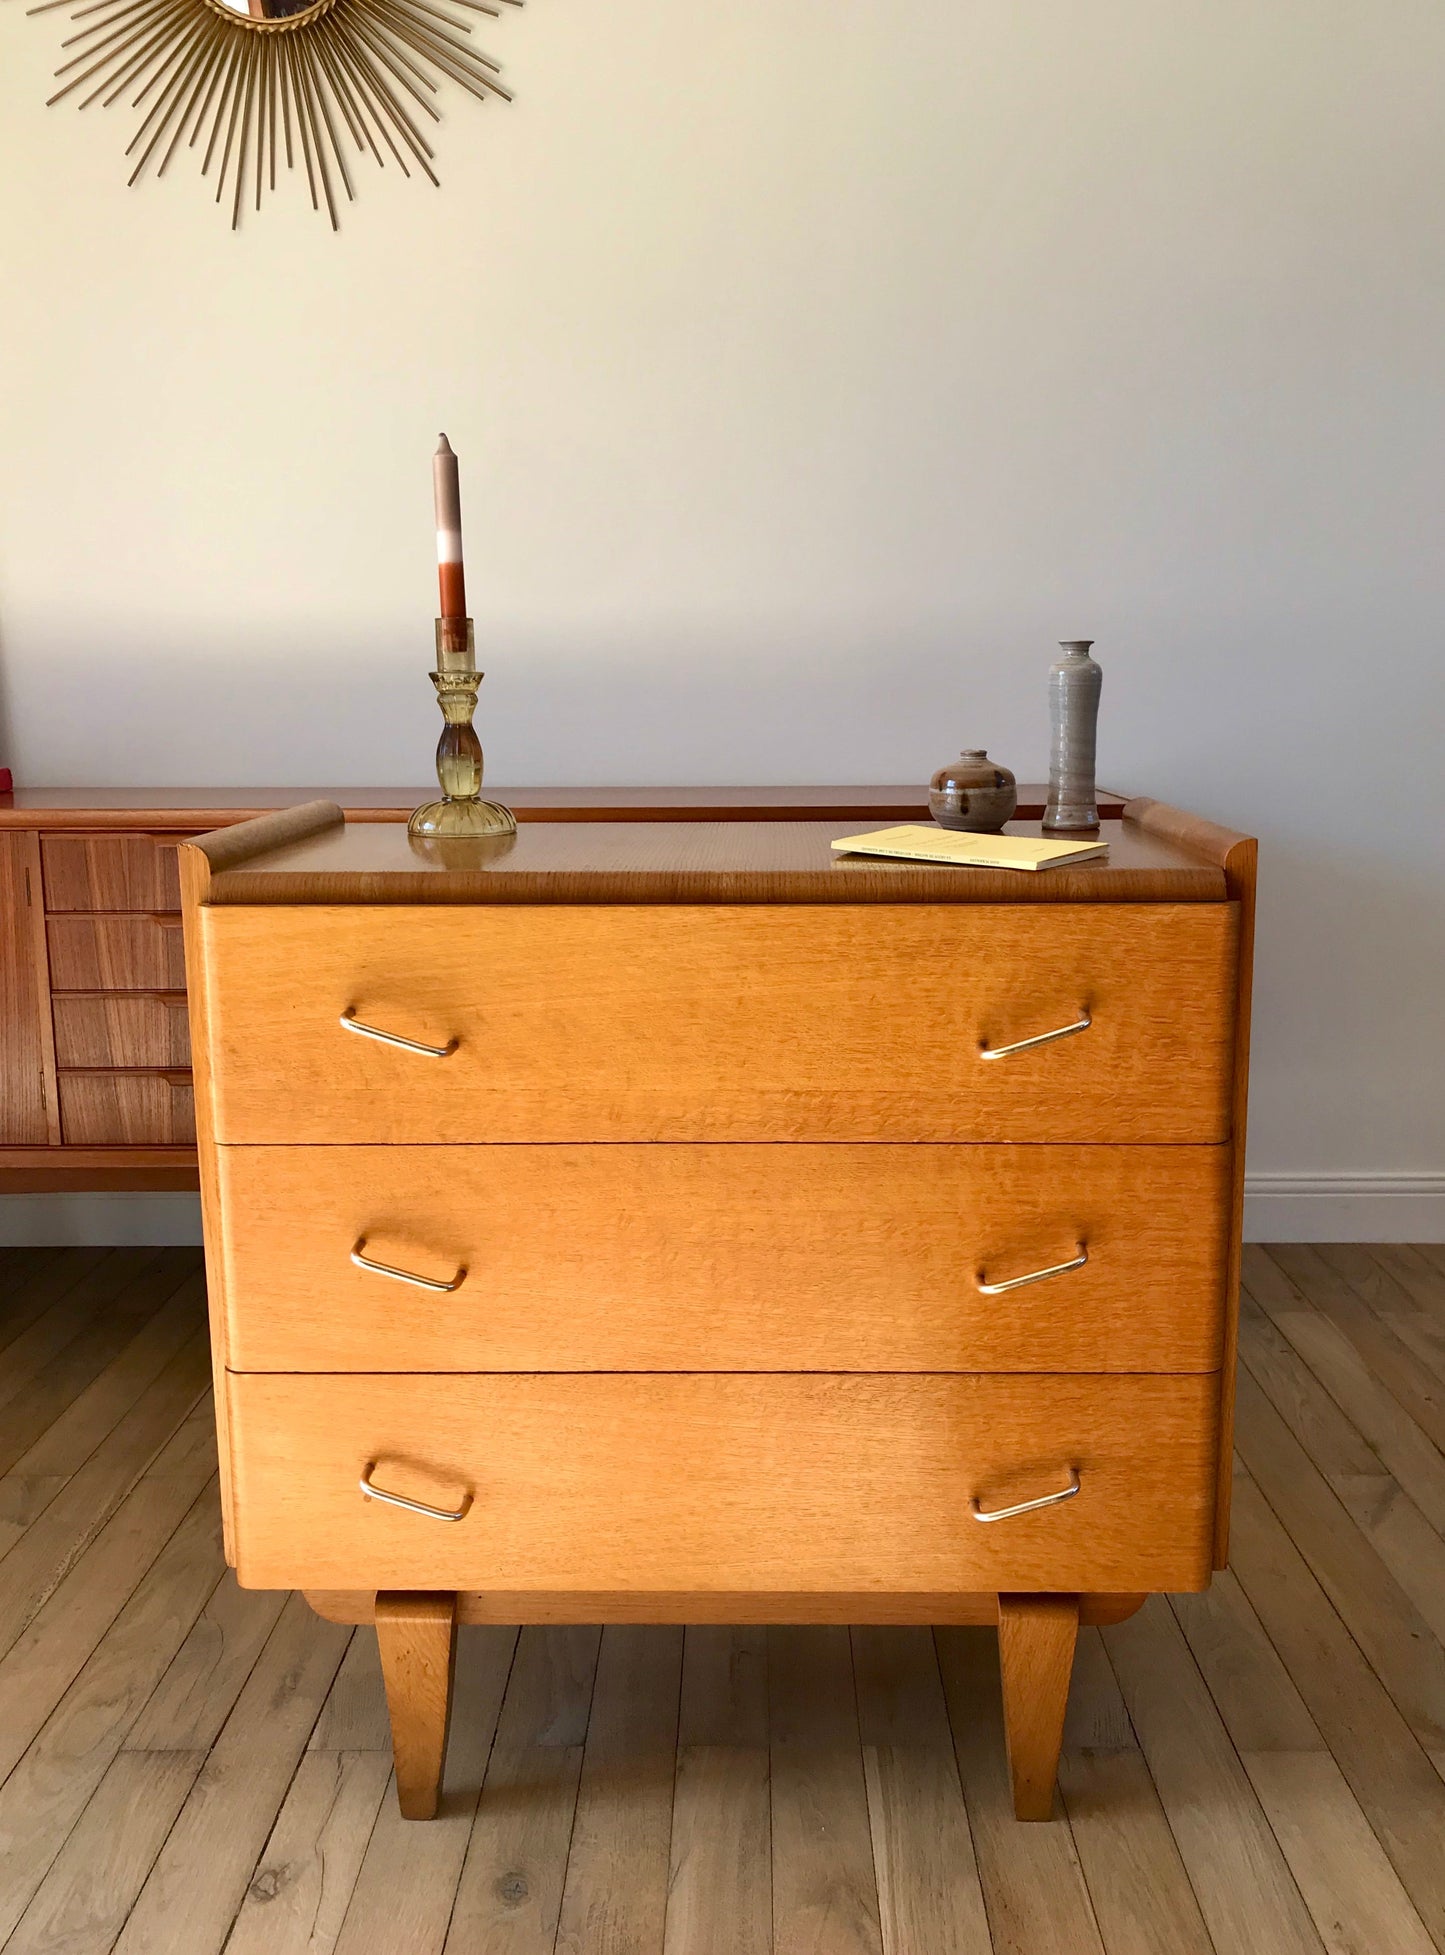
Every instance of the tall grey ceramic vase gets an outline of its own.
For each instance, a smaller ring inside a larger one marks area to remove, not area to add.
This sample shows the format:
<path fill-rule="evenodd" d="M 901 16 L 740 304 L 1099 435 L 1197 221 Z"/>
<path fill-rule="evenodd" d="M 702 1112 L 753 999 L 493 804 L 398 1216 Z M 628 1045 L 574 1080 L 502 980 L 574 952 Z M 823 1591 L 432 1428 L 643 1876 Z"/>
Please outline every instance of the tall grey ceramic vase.
<path fill-rule="evenodd" d="M 1060 641 L 1064 655 L 1050 670 L 1050 699 L 1052 743 L 1048 799 L 1042 827 L 1047 831 L 1093 831 L 1099 827 L 1095 777 L 1096 735 L 1102 676 L 1100 665 L 1089 655 L 1093 640 Z"/>

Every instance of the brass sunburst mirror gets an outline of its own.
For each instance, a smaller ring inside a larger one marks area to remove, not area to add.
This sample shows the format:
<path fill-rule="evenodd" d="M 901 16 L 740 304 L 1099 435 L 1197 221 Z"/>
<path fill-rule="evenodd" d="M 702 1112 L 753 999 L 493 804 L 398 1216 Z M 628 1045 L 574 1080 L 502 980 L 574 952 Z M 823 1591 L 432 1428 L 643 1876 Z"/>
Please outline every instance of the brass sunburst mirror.
<path fill-rule="evenodd" d="M 416 170 L 437 184 L 424 119 L 441 120 L 436 101 L 442 80 L 453 81 L 479 99 L 511 97 L 498 81 L 499 65 L 471 45 L 469 12 L 499 17 L 500 7 L 485 0 L 43 0 L 29 12 L 67 11 L 76 25 L 56 77 L 64 83 L 49 102 L 78 97 L 80 107 L 124 101 L 142 118 L 126 150 L 134 185 L 148 169 L 161 176 L 182 149 L 197 154 L 203 176 L 215 172 L 217 203 L 229 197 L 232 228 L 239 227 L 243 211 L 276 189 L 278 164 L 304 169 L 313 205 L 338 228 L 340 200 L 355 198 L 354 162 L 394 160 L 408 176 Z"/>

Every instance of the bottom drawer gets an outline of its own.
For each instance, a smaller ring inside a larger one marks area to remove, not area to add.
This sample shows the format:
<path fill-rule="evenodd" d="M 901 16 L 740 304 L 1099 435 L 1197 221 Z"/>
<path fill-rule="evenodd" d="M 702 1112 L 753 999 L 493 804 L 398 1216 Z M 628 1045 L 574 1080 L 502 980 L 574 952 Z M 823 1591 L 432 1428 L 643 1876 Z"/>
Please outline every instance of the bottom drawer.
<path fill-rule="evenodd" d="M 62 1071 L 58 1077 L 62 1138 L 66 1145 L 179 1145 L 195 1142 L 194 1094 L 192 1076 L 188 1071 L 96 1071 Z"/>
<path fill-rule="evenodd" d="M 255 1587 L 665 1591 L 1190 1590 L 1209 1582 L 1219 1376 L 613 1374 L 609 1375 L 230 1374 L 227 1379 L 237 1575 Z M 972 1515 L 972 1498 L 988 1512 L 1063 1488 L 1074 1473 L 1081 1490 L 1065 1502 L 985 1525 Z M 357 1482 L 365 1471 L 379 1487 L 427 1505 L 466 1512 L 452 1523 L 364 1497 Z"/>

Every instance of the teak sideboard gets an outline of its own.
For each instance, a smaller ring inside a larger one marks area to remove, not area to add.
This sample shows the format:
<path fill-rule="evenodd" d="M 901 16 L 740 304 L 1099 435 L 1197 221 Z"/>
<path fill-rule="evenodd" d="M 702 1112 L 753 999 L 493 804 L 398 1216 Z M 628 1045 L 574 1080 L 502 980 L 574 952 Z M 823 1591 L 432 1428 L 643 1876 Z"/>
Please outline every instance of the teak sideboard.
<path fill-rule="evenodd" d="M 355 822 L 402 823 L 429 791 L 375 788 L 303 789 L 39 789 L 0 793 L 0 1190 L 196 1189 L 198 1186 L 176 849 L 180 840 L 326 794 Z M 773 787 L 491 788 L 527 822 L 835 819 L 863 824 L 927 818 L 927 791 L 916 787 Z M 1041 814 L 1042 788 L 1023 787 L 1020 815 Z M 1122 799 L 1105 794 L 1101 811 L 1117 819 Z"/>
<path fill-rule="evenodd" d="M 412 846 L 397 826 L 349 824 L 326 802 L 273 815 L 181 849 L 227 1555 L 244 1586 L 301 1588 L 324 1616 L 378 1627 L 403 1813 L 436 1812 L 457 1622 L 996 1622 L 1016 1813 L 1049 1818 L 1076 1628 L 1127 1616 L 1149 1592 L 1202 1590 L 1226 1555 L 1255 860 L 1254 842 L 1153 802 L 1132 802 L 1109 831 L 1109 858 L 1034 875 L 836 856 L 829 843 L 853 822 L 527 824 L 507 843 Z"/>

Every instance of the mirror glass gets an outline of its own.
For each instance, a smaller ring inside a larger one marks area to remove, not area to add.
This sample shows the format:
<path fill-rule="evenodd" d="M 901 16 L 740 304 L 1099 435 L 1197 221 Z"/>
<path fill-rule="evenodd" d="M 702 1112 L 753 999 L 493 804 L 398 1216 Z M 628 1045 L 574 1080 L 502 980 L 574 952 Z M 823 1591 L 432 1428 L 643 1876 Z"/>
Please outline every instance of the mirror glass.
<path fill-rule="evenodd" d="M 220 0 L 220 4 L 230 11 L 252 19 L 269 20 L 287 19 L 313 11 L 320 4 L 320 0 Z"/>

